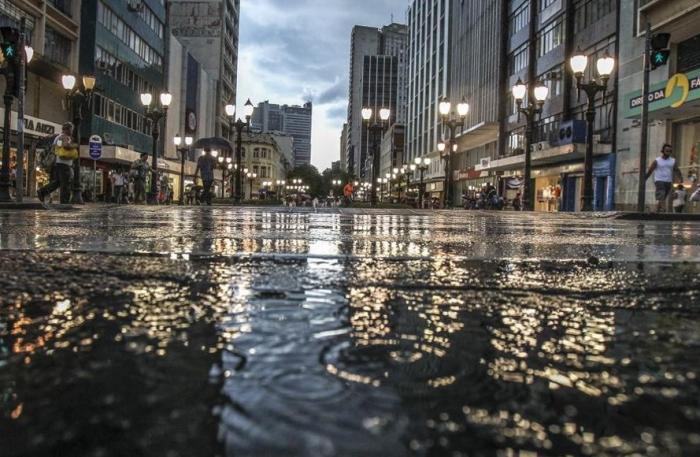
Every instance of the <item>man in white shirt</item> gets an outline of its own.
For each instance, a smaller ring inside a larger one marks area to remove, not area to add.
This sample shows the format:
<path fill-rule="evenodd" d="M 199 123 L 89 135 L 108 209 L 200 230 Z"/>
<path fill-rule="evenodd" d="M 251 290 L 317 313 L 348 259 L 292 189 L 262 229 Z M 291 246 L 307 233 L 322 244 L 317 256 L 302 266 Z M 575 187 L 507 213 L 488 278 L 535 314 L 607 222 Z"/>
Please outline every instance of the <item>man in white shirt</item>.
<path fill-rule="evenodd" d="M 665 143 L 662 148 L 660 157 L 656 158 L 650 167 L 646 175 L 647 181 L 653 173 L 656 191 L 655 194 L 657 201 L 657 212 L 662 212 L 663 208 L 667 205 L 668 198 L 671 194 L 675 175 L 682 181 L 682 175 L 677 165 L 676 159 L 671 157 L 672 147 L 669 143 Z"/>

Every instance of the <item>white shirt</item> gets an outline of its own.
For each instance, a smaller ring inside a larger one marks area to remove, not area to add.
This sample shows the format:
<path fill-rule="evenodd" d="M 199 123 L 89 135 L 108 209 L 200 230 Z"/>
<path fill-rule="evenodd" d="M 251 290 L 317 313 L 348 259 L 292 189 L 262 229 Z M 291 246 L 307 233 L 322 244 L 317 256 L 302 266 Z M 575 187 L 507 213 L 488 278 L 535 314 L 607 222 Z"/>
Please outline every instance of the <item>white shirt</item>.
<path fill-rule="evenodd" d="M 675 197 L 672 204 L 673 204 L 673 208 L 682 206 L 685 204 L 685 200 L 687 195 L 687 193 L 685 189 L 675 190 Z"/>
<path fill-rule="evenodd" d="M 656 160 L 656 168 L 654 172 L 654 182 L 673 182 L 673 172 L 675 164 L 675 158 L 669 157 L 667 160 L 662 157 L 658 157 Z"/>

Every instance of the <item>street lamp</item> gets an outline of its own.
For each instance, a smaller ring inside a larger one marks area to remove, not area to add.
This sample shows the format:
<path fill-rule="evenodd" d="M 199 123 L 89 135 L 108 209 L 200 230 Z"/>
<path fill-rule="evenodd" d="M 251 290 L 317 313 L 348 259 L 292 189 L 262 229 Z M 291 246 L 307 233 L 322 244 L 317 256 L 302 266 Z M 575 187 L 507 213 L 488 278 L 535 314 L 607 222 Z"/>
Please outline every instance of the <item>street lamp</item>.
<path fill-rule="evenodd" d="M 257 177 L 257 173 L 254 173 L 248 172 L 246 175 L 249 180 L 250 191 L 249 195 L 251 196 L 249 197 L 252 201 L 252 197 L 253 183 L 254 181 Z"/>
<path fill-rule="evenodd" d="M 413 171 L 418 170 L 420 175 L 420 183 L 419 188 L 420 200 L 419 200 L 421 210 L 424 205 L 423 198 L 424 200 L 424 172 L 428 169 L 432 159 L 425 157 L 427 158 L 416 157 L 414 160 L 414 164 L 411 165 L 411 170 Z"/>
<path fill-rule="evenodd" d="M 74 126 L 74 135 L 79 148 L 80 144 L 80 126 L 83 116 L 83 110 L 90 111 L 96 80 L 95 76 L 83 76 L 81 79 L 82 85 L 82 89 L 77 86 L 77 80 L 75 76 L 70 74 L 64 74 L 61 79 L 62 85 L 65 91 L 66 105 L 71 112 Z M 83 204 L 82 190 L 80 180 L 80 154 L 73 164 L 73 191 L 72 202 L 75 204 Z"/>
<path fill-rule="evenodd" d="M 518 122 L 521 115 L 525 116 L 526 122 L 524 152 L 525 156 L 522 201 L 522 208 L 526 211 L 533 211 L 533 203 L 530 198 L 531 192 L 531 145 L 535 116 L 541 115 L 543 105 L 548 96 L 549 89 L 542 81 L 538 81 L 535 85 L 532 91 L 533 97 L 528 97 L 527 106 L 523 107 L 524 100 L 528 92 L 528 86 L 520 78 L 512 88 L 512 94 L 517 106 Z"/>
<path fill-rule="evenodd" d="M 238 204 L 241 200 L 242 168 L 242 134 L 244 127 L 249 133 L 250 129 L 250 120 L 254 110 L 254 106 L 249 98 L 243 107 L 243 119 L 240 118 L 236 119 L 236 106 L 230 103 L 225 106 L 225 112 L 229 119 L 229 136 L 235 127 L 237 133 L 236 150 L 236 162 L 235 167 L 236 171 L 235 196 L 235 200 Z"/>
<path fill-rule="evenodd" d="M 157 202 L 157 171 L 158 167 L 157 158 L 157 148 L 160 131 L 160 121 L 166 117 L 168 108 L 172 101 L 172 95 L 166 92 L 162 92 L 159 98 L 160 106 L 153 106 L 153 95 L 149 93 L 141 93 L 140 98 L 141 102 L 145 109 L 145 116 L 151 123 L 152 145 L 151 183 L 150 190 L 152 201 L 153 203 Z"/>
<path fill-rule="evenodd" d="M 180 176 L 179 191 L 180 196 L 179 203 L 180 206 L 184 205 L 184 189 L 185 167 L 185 162 L 191 146 L 193 142 L 193 138 L 190 136 L 186 136 L 184 139 L 185 147 L 182 147 L 182 138 L 178 132 L 173 140 L 176 149 L 180 156 L 181 162 Z"/>
<path fill-rule="evenodd" d="M 451 171 L 452 165 L 452 151 L 455 151 L 456 141 L 456 130 L 463 127 L 469 110 L 469 105 L 464 97 L 457 105 L 457 113 L 452 112 L 452 104 L 447 98 L 443 98 L 439 103 L 438 107 L 442 120 L 443 126 L 448 128 L 449 132 L 449 149 L 445 143 L 438 144 L 438 148 L 445 162 L 445 177 L 443 197 L 443 206 L 446 208 L 452 205 L 452 175 Z"/>
<path fill-rule="evenodd" d="M 579 98 L 582 90 L 586 93 L 588 103 L 586 113 L 587 128 L 586 131 L 586 149 L 584 161 L 584 172 L 582 196 L 583 200 L 582 211 L 593 211 L 593 131 L 596 114 L 595 107 L 595 97 L 599 92 L 603 92 L 603 99 L 607 88 L 607 84 L 615 66 L 615 60 L 607 51 L 597 60 L 596 64 L 600 82 L 593 79 L 587 82 L 583 81 L 584 73 L 588 65 L 588 57 L 579 49 L 576 53 L 570 60 L 570 65 L 576 79 Z"/>
<path fill-rule="evenodd" d="M 389 120 L 391 113 L 390 109 L 382 107 L 379 111 L 379 119 L 374 115 L 373 108 L 362 108 L 361 114 L 369 133 L 372 138 L 372 163 L 371 182 L 375 182 L 379 173 L 380 161 L 379 141 L 385 129 L 387 121 Z M 371 206 L 376 205 L 377 200 L 376 187 L 372 187 L 371 192 Z"/>

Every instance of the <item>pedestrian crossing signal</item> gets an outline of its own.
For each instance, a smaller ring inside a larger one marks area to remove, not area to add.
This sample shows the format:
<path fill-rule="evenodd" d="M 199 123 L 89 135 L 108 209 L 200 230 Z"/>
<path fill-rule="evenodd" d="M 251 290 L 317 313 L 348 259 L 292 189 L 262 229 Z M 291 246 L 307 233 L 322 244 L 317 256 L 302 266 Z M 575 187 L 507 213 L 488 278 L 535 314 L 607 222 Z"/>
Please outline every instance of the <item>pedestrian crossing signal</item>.
<path fill-rule="evenodd" d="M 667 64 L 670 56 L 670 50 L 657 50 L 652 52 L 651 59 L 651 69 L 653 70 L 659 67 Z"/>

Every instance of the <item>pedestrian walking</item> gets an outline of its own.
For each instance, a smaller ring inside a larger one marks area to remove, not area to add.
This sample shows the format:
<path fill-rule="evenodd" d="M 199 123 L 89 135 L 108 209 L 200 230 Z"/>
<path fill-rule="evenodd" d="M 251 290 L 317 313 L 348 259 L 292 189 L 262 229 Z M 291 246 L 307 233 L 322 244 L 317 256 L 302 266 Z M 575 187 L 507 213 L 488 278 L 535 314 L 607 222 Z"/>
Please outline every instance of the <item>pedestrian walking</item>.
<path fill-rule="evenodd" d="M 212 203 L 212 193 L 211 191 L 214 179 L 214 169 L 216 168 L 217 162 L 216 158 L 211 154 L 211 149 L 207 148 L 204 152 L 198 159 L 194 176 L 195 182 L 197 181 L 197 177 L 200 172 L 203 185 L 203 201 L 210 207 Z"/>
<path fill-rule="evenodd" d="M 114 174 L 114 184 L 115 200 L 117 204 L 122 204 L 125 199 L 125 189 L 127 185 L 127 177 L 123 170 L 117 170 Z"/>
<path fill-rule="evenodd" d="M 139 159 L 133 162 L 131 167 L 134 183 L 134 203 L 137 204 L 141 203 L 145 204 L 145 196 L 146 180 L 152 168 L 148 162 L 148 153 L 142 153 Z"/>
<path fill-rule="evenodd" d="M 70 187 L 72 172 L 73 162 L 79 158 L 79 146 L 73 139 L 73 124 L 69 122 L 62 125 L 62 133 L 55 138 L 52 147 L 55 157 L 55 161 L 51 171 L 51 180 L 47 185 L 39 189 L 38 194 L 38 198 L 44 206 L 48 206 L 45 201 L 47 196 L 57 189 L 60 189 L 60 204 L 68 204 L 70 201 Z"/>
<path fill-rule="evenodd" d="M 674 213 L 682 213 L 685 207 L 687 196 L 687 192 L 682 184 L 678 184 L 675 191 L 673 196 L 673 200 L 672 204 Z"/>
<path fill-rule="evenodd" d="M 353 194 L 354 192 L 353 186 L 351 182 L 347 182 L 343 189 L 343 193 L 345 202 L 344 203 L 347 207 L 351 206 Z"/>
<path fill-rule="evenodd" d="M 668 199 L 671 194 L 674 177 L 677 177 L 679 181 L 682 181 L 682 174 L 679 169 L 675 158 L 671 157 L 672 151 L 672 145 L 667 143 L 662 146 L 661 156 L 655 159 L 646 174 L 646 181 L 653 173 L 655 186 L 655 194 L 657 202 L 657 212 L 662 212 L 668 203 Z"/>

